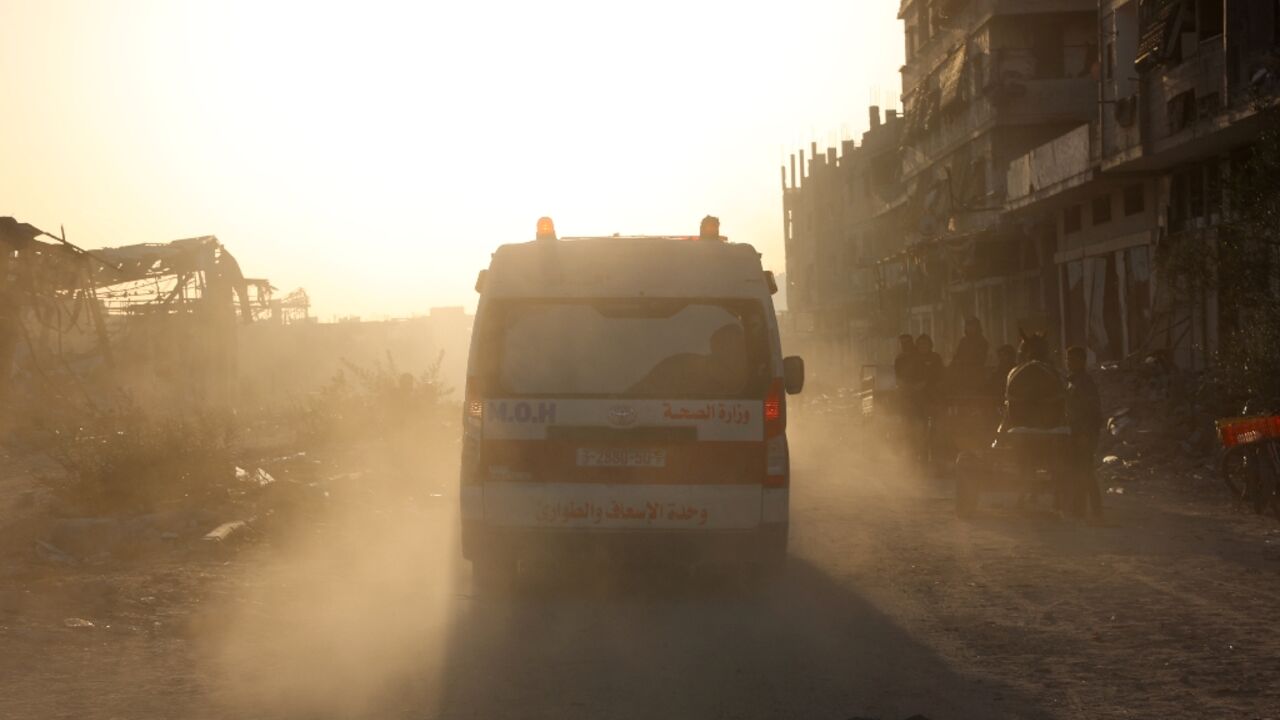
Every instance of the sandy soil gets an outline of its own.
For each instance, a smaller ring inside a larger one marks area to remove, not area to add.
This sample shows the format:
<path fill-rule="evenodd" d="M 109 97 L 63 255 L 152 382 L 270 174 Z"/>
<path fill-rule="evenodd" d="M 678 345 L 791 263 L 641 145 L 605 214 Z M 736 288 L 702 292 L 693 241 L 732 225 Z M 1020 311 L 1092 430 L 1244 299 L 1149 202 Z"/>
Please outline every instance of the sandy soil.
<path fill-rule="evenodd" d="M 105 556 L 73 567 L 35 559 L 26 548 L 8 547 L 0 560 L 0 718 L 355 717 L 476 718 L 904 718 L 918 712 L 930 718 L 1280 718 L 1280 581 L 1280 527 L 1272 520 L 1234 513 L 1214 491 L 1198 495 L 1153 479 L 1108 498 L 1109 521 L 1101 528 L 1063 521 L 1043 511 L 988 506 L 974 521 L 955 520 L 944 483 L 912 482 L 856 455 L 816 447 L 796 431 L 791 563 L 783 577 L 757 590 L 728 575 L 637 574 L 611 578 L 587 570 L 532 578 L 510 597 L 487 597 L 472 591 L 469 568 L 457 558 L 451 497 L 355 496 L 324 515 L 236 550 L 212 551 L 186 535 L 134 557 Z M 15 516 L 25 502 L 8 493 L 0 509 Z M 68 617 L 90 620 L 93 628 L 66 627 Z"/>

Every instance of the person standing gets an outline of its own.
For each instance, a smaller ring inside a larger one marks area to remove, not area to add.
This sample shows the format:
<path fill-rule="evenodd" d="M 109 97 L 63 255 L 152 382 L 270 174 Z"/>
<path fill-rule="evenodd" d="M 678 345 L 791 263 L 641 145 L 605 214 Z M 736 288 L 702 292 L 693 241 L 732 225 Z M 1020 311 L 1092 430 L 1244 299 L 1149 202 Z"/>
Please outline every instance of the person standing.
<path fill-rule="evenodd" d="M 966 318 L 964 335 L 957 345 L 952 361 L 951 366 L 985 367 L 987 360 L 989 344 L 983 333 L 981 322 L 975 317 Z"/>
<path fill-rule="evenodd" d="M 927 334 L 921 334 L 916 340 L 915 344 L 918 369 L 918 381 L 921 385 L 926 398 L 933 396 L 941 390 L 944 373 L 944 364 L 940 355 L 934 351 L 934 345 L 931 337 Z"/>
<path fill-rule="evenodd" d="M 903 444 L 910 455 L 914 457 L 919 454 L 919 439 L 924 433 L 921 419 L 922 415 L 920 408 L 921 396 L 919 382 L 919 360 L 914 339 L 911 334 L 901 334 L 899 338 L 900 350 L 895 359 L 894 368 L 897 391 L 897 413 L 904 433 Z"/>
<path fill-rule="evenodd" d="M 1075 504 L 1074 510 L 1078 513 L 1086 511 L 1091 518 L 1100 519 L 1102 515 L 1101 493 L 1094 474 L 1094 463 L 1102 425 L 1102 415 L 1100 395 L 1095 382 L 1087 371 L 1087 353 L 1084 347 L 1074 346 L 1067 350 L 1068 383 L 1067 388 L 1067 419 L 1071 428 L 1072 440 L 1070 467 L 1076 485 Z"/>
<path fill-rule="evenodd" d="M 935 454 L 937 437 L 935 429 L 945 370 L 942 358 L 934 349 L 932 338 L 927 334 L 921 334 L 916 340 L 917 381 L 919 425 L 924 431 L 919 441 L 923 444 L 919 453 L 922 462 L 928 464 Z"/>
<path fill-rule="evenodd" d="M 914 340 L 910 334 L 901 334 L 899 338 L 900 350 L 894 361 L 895 379 L 899 389 L 914 381 L 914 377 L 916 354 Z"/>
<path fill-rule="evenodd" d="M 980 321 L 975 317 L 966 318 L 964 335 L 958 343 L 949 368 L 958 389 L 965 394 L 980 394 L 984 377 L 989 348 L 989 343 L 984 335 Z"/>

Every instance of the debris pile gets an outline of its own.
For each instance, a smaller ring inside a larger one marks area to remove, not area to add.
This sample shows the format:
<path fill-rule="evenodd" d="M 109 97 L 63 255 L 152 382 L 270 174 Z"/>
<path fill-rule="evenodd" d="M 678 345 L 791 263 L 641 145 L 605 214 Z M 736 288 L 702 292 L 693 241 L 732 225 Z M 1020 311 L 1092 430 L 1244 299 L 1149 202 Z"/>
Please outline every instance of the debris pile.
<path fill-rule="evenodd" d="M 1215 460 L 1214 409 L 1199 402 L 1201 378 L 1195 374 L 1175 369 L 1153 357 L 1133 368 L 1110 363 L 1094 373 L 1100 392 L 1106 421 L 1100 444 L 1098 475 L 1106 491 L 1112 494 L 1123 494 L 1127 485 L 1154 480 L 1169 482 L 1196 492 L 1219 491 L 1212 479 Z"/>

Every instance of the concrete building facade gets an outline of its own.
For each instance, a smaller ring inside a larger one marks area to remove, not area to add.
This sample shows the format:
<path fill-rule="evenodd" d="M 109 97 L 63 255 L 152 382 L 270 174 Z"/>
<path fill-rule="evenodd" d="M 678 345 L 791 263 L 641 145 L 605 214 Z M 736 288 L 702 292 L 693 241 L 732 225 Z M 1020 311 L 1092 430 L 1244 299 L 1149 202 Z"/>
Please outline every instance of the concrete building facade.
<path fill-rule="evenodd" d="M 1009 166 L 1009 182 L 1016 185 L 1008 210 L 1023 217 L 1037 217 L 1055 227 L 1057 249 L 1054 258 L 1060 285 L 1059 340 L 1064 345 L 1085 345 L 1097 361 L 1113 361 L 1163 350 L 1181 367 L 1206 368 L 1233 319 L 1213 290 L 1181 288 L 1178 278 L 1160 271 L 1162 259 L 1190 239 L 1207 248 L 1215 248 L 1226 216 L 1227 180 L 1261 130 L 1262 108 L 1276 101 L 1280 14 L 1275 0 L 1102 0 L 1098 9 L 1103 63 L 1097 88 L 1098 112 L 1093 122 L 1038 148 Z"/>
<path fill-rule="evenodd" d="M 1223 181 L 1233 161 L 1258 133 L 1259 107 L 1274 99 L 1280 14 L 1275 0 L 902 0 L 906 62 L 902 70 L 904 114 L 881 124 L 878 111 L 861 143 L 795 156 L 783 173 L 789 279 L 796 334 L 815 343 L 817 370 L 849 379 L 859 363 L 888 364 L 897 333 L 930 333 L 944 357 L 959 338 L 966 316 L 981 319 L 992 346 L 1016 342 L 1019 331 L 1043 331 L 1063 347 L 1083 344 L 1100 363 L 1165 349 L 1184 367 L 1201 367 L 1208 363 L 1224 325 L 1223 310 L 1212 292 L 1190 298 L 1160 277 L 1158 255 L 1190 233 L 1211 241 L 1223 217 Z"/>

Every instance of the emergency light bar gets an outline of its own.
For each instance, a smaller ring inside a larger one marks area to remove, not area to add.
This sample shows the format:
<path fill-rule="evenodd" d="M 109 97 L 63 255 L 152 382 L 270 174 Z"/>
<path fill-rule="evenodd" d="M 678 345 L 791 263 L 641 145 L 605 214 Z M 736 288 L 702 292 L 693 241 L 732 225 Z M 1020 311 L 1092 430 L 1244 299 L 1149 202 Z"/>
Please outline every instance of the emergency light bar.
<path fill-rule="evenodd" d="M 557 240 L 554 224 L 550 217 L 542 217 L 537 221 L 536 232 L 536 240 Z"/>
<path fill-rule="evenodd" d="M 701 220 L 699 236 L 701 240 L 716 240 L 720 239 L 720 222 L 718 218 L 708 215 Z"/>
<path fill-rule="evenodd" d="M 695 241 L 710 241 L 727 242 L 728 238 L 720 235 L 720 220 L 716 217 L 708 215 L 701 222 L 698 236 L 671 236 L 663 235 L 641 236 L 626 236 L 632 238 L 647 237 L 677 239 Z M 552 218 L 544 216 L 537 221 L 535 239 L 541 241 L 545 240 L 550 241 L 558 239 Z M 612 237 L 623 237 L 616 232 Z M 565 239 L 573 240 L 582 238 L 570 237 Z"/>

